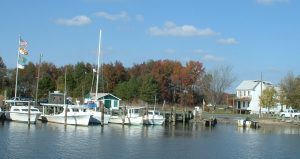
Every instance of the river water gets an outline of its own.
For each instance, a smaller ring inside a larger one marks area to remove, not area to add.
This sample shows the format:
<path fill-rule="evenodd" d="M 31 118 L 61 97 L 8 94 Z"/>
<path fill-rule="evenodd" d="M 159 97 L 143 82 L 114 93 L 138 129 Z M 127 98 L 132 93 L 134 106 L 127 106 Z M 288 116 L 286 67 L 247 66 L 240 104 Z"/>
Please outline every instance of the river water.
<path fill-rule="evenodd" d="M 62 158 L 69 159 L 92 159 L 96 158 L 107 159 L 187 159 L 191 158 L 200 159 L 212 159 L 216 158 L 229 159 L 273 159 L 277 158 L 288 159 L 300 159 L 300 127 L 290 127 L 268 126 L 257 129 L 243 129 L 231 124 L 219 124 L 213 128 L 206 128 L 199 124 L 190 124 L 186 125 L 178 124 L 175 126 L 168 125 L 158 126 L 131 126 L 113 125 L 81 127 L 71 126 L 64 127 L 64 125 L 38 122 L 36 125 L 27 126 L 27 124 L 14 122 L 5 121 L 0 124 L 0 158 L 3 159 L 58 159 Z"/>

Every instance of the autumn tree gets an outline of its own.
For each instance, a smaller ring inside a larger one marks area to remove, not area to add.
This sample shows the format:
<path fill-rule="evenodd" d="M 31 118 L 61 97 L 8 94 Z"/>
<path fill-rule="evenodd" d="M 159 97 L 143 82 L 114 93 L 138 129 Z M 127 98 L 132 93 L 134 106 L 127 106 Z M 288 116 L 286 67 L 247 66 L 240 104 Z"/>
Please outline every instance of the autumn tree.
<path fill-rule="evenodd" d="M 277 103 L 277 99 L 276 98 L 277 94 L 275 89 L 273 88 L 275 87 L 267 87 L 267 88 L 263 90 L 262 95 L 260 97 L 260 105 L 264 107 L 268 108 L 268 110 Z"/>
<path fill-rule="evenodd" d="M 105 91 L 103 92 L 113 92 L 114 88 L 118 85 L 117 84 L 128 80 L 128 76 L 129 77 L 125 68 L 121 62 L 117 61 L 113 64 L 113 63 L 108 64 L 104 64 L 103 67 L 104 88 L 101 89 Z M 99 83 L 100 87 L 103 84 Z"/>
<path fill-rule="evenodd" d="M 280 85 L 281 91 L 280 98 L 281 96 L 280 102 L 288 106 L 292 106 L 294 108 L 300 108 L 300 77 L 296 77 L 292 74 L 294 73 L 288 73 L 286 77 L 282 80 L 281 81 Z"/>

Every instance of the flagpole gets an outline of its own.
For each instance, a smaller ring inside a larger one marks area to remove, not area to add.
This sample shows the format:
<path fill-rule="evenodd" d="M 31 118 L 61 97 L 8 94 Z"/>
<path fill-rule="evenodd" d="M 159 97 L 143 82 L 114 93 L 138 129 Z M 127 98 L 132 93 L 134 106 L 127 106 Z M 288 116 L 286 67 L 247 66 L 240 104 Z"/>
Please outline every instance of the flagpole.
<path fill-rule="evenodd" d="M 99 39 L 98 54 L 97 68 L 97 72 L 96 85 L 96 99 L 94 100 L 98 100 L 98 90 L 99 76 L 100 61 L 101 49 L 101 30 L 100 28 L 99 35 Z M 100 105 L 99 106 L 100 108 Z"/>
<path fill-rule="evenodd" d="M 17 54 L 17 62 L 16 75 L 15 90 L 14 102 L 16 99 L 17 93 L 17 87 L 18 77 L 18 73 L 19 59 L 20 56 L 19 53 L 20 41 L 21 37 L 19 34 L 19 44 Z M 15 106 L 15 102 L 14 103 Z"/>

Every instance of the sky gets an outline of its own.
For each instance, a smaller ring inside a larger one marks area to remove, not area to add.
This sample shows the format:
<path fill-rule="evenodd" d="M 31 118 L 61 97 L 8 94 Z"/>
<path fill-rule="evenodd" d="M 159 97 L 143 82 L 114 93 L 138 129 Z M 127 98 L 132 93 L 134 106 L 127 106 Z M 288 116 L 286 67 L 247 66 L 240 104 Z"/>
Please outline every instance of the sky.
<path fill-rule="evenodd" d="M 0 55 L 8 68 L 15 68 L 17 60 L 19 36 L 28 43 L 27 48 L 29 52 L 28 60 L 34 63 L 38 63 L 39 55 L 43 54 L 42 60 L 53 63 L 57 66 L 62 66 L 66 64 L 75 64 L 82 61 L 97 64 L 97 54 L 99 38 L 99 29 L 102 31 L 101 59 L 106 63 L 121 61 L 126 68 L 149 60 L 162 60 L 166 59 L 179 61 L 184 64 L 190 60 L 202 62 L 206 71 L 222 66 L 232 66 L 233 75 L 238 79 L 233 85 L 234 89 L 242 80 L 259 80 L 262 72 L 264 80 L 277 84 L 290 72 L 299 75 L 300 61 L 300 1 L 296 0 L 63 0 L 28 0 L 24 1 L 16 0 L 0 0 Z"/>

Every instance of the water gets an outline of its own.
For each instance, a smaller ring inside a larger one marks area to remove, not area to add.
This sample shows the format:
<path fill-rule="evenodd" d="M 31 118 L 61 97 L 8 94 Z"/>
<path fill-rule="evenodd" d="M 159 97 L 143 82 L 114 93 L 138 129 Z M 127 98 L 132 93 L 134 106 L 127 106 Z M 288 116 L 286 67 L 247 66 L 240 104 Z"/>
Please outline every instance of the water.
<path fill-rule="evenodd" d="M 0 158 L 3 159 L 13 158 L 32 159 L 42 158 L 47 159 L 58 159 L 62 158 L 71 159 L 88 159 L 92 158 L 113 159 L 184 159 L 193 158 L 202 159 L 209 158 L 256 159 L 293 158 L 298 159 L 300 156 L 299 146 L 300 146 L 300 127 L 279 127 L 273 126 L 263 127 L 259 129 L 239 129 L 236 125 L 226 124 L 219 124 L 213 129 L 203 127 L 202 125 L 192 124 L 184 126 L 181 123 L 175 126 L 133 126 L 107 125 L 102 128 L 98 126 L 81 127 L 69 126 L 65 127 L 59 124 L 43 123 L 38 122 L 36 125 L 32 125 L 28 128 L 27 124 L 14 122 L 3 122 L 0 126 Z"/>

